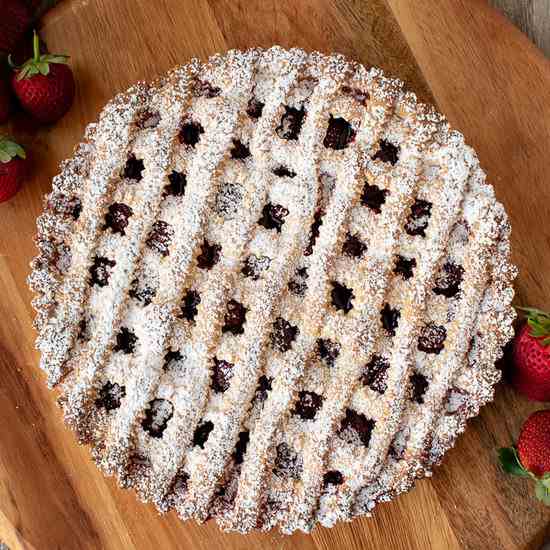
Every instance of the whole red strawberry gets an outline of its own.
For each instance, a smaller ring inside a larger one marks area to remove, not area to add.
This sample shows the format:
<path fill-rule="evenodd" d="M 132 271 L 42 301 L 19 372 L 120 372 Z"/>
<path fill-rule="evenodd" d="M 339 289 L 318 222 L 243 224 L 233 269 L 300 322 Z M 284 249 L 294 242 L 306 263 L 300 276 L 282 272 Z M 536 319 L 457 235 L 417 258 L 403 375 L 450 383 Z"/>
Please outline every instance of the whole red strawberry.
<path fill-rule="evenodd" d="M 0 124 L 6 123 L 10 116 L 13 108 L 12 94 L 8 84 L 5 80 L 0 80 Z"/>
<path fill-rule="evenodd" d="M 68 57 L 64 55 L 44 54 L 40 55 L 40 51 L 38 35 L 34 32 L 33 45 L 35 55 L 20 67 L 14 67 L 16 71 L 12 78 L 12 87 L 24 110 L 43 123 L 52 123 L 62 117 L 68 110 L 73 102 L 75 91 L 75 84 L 72 69 L 66 64 Z"/>
<path fill-rule="evenodd" d="M 29 27 L 31 23 L 31 14 L 29 9 L 25 3 L 21 0 L 0 0 L 0 50 L 9 53 L 13 52 L 26 31 Z"/>
<path fill-rule="evenodd" d="M 517 447 L 503 448 L 499 450 L 500 463 L 506 472 L 523 477 L 531 477 L 536 483 L 535 489 L 537 498 L 546 504 L 550 506 L 550 410 L 541 410 L 532 414 L 523 425 L 517 443 Z"/>
<path fill-rule="evenodd" d="M 4 137 L 0 136 L 0 203 L 8 200 L 17 193 L 28 173 L 28 167 L 25 152 L 21 146 L 14 142 Z"/>
<path fill-rule="evenodd" d="M 514 342 L 513 350 L 514 366 L 511 376 L 511 380 L 514 387 L 531 400 L 542 401 L 550 401 L 550 315 L 540 310 L 529 308 L 521 308 L 527 315 L 527 322 L 520 331 Z"/>

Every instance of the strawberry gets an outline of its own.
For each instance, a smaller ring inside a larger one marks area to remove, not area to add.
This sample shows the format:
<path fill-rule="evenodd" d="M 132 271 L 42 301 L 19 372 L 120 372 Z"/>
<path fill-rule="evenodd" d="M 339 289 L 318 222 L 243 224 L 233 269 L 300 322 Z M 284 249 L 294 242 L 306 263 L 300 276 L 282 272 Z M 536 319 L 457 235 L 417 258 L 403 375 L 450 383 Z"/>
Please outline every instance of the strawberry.
<path fill-rule="evenodd" d="M 20 67 L 16 67 L 11 63 L 16 72 L 12 78 L 12 87 L 23 109 L 28 112 L 42 123 L 52 123 L 62 117 L 69 109 L 74 98 L 75 90 L 75 84 L 72 69 L 66 64 L 68 57 L 64 55 L 40 54 L 39 38 L 35 31 L 33 39 L 34 55 Z"/>
<path fill-rule="evenodd" d="M 25 3 L 21 0 L 0 0 L 0 50 L 8 53 L 13 52 L 19 42 L 30 25 L 32 20 L 31 12 Z"/>
<path fill-rule="evenodd" d="M 16 194 L 28 173 L 28 169 L 25 151 L 20 145 L 3 137 L 0 137 L 0 203 L 6 201 Z"/>
<path fill-rule="evenodd" d="M 499 456 L 502 468 L 508 473 L 523 477 L 530 477 L 535 480 L 535 492 L 538 499 L 550 506 L 550 409 L 535 412 L 527 419 L 522 428 L 517 443 L 517 447 L 503 448 L 499 450 Z"/>
<path fill-rule="evenodd" d="M 11 91 L 8 84 L 5 80 L 0 80 L 0 124 L 6 123 L 13 109 L 13 104 Z"/>
<path fill-rule="evenodd" d="M 519 308 L 527 313 L 527 322 L 521 329 L 514 342 L 513 349 L 513 368 L 511 374 L 511 382 L 516 389 L 530 399 L 538 401 L 550 401 L 550 315 L 540 310 L 529 308 Z"/>

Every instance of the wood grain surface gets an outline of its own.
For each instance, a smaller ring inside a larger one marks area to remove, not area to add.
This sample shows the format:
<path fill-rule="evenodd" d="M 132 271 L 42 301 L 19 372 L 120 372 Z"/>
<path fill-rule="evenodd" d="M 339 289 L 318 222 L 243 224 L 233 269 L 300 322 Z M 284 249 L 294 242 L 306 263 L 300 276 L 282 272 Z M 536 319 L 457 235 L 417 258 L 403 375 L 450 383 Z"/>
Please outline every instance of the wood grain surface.
<path fill-rule="evenodd" d="M 550 308 L 550 194 L 548 167 L 550 155 L 550 65 L 540 52 L 500 15 L 481 0 L 154 0 L 64 0 L 45 17 L 42 33 L 52 51 L 70 53 L 79 89 L 72 110 L 54 127 L 37 130 L 22 116 L 13 123 L 11 131 L 28 149 L 34 165 L 34 177 L 13 200 L 0 206 L 0 537 L 11 549 L 158 549 L 236 550 L 254 548 L 285 550 L 344 549 L 538 549 L 549 532 L 550 511 L 534 500 L 531 487 L 523 480 L 503 476 L 496 463 L 495 448 L 512 443 L 527 415 L 543 405 L 530 404 L 501 383 L 495 401 L 474 420 L 431 480 L 422 480 L 412 492 L 376 509 L 374 517 L 290 537 L 275 532 L 245 536 L 220 533 L 215 524 L 181 523 L 173 513 L 162 517 L 99 473 L 85 448 L 79 447 L 63 424 L 53 394 L 46 389 L 33 345 L 31 298 L 25 282 L 29 262 L 35 253 L 32 240 L 43 194 L 48 191 L 59 161 L 69 155 L 87 123 L 93 120 L 108 99 L 138 79 L 151 79 L 178 63 L 234 47 L 280 45 L 341 52 L 365 64 L 375 64 L 400 77 L 425 100 L 434 101 L 475 148 L 512 220 L 514 259 L 522 271 L 517 283 L 517 303 Z"/>
<path fill-rule="evenodd" d="M 547 0 L 490 0 L 490 4 L 499 9 L 519 27 L 522 31 L 526 33 L 545 54 L 550 58 L 550 2 Z"/>

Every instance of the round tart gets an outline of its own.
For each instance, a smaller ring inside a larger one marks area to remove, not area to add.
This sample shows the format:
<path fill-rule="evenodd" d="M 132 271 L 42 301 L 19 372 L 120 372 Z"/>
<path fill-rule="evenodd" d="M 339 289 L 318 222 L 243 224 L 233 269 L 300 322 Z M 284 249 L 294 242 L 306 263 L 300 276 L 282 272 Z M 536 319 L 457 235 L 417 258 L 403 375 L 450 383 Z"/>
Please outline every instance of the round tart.
<path fill-rule="evenodd" d="M 285 533 L 369 514 L 377 502 L 391 499 L 431 472 L 482 405 L 491 400 L 500 374 L 494 365 L 511 334 L 514 267 L 510 264 L 509 223 L 472 150 L 445 119 L 377 68 L 366 68 L 343 57 L 278 48 L 235 51 L 179 67 L 151 85 L 140 83 L 110 101 L 69 160 L 63 163 L 38 222 L 38 254 L 29 281 L 35 293 L 37 344 L 50 386 L 58 386 L 66 423 L 88 444 L 99 467 L 163 511 L 174 509 L 182 519 L 214 517 L 223 529 L 245 532 L 277 526 Z"/>

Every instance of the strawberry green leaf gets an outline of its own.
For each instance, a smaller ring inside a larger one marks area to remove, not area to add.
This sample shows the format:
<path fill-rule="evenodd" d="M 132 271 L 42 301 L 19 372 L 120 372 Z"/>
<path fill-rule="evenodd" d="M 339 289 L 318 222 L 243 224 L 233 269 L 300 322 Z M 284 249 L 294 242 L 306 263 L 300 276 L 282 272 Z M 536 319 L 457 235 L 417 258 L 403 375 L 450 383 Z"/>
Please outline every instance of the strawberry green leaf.
<path fill-rule="evenodd" d="M 531 336 L 541 339 L 541 343 L 545 346 L 550 345 L 550 315 L 544 311 L 534 308 L 528 308 L 518 307 L 517 309 L 526 313 L 527 317 L 527 322 L 531 330 L 530 331 Z"/>
<path fill-rule="evenodd" d="M 41 60 L 46 62 L 48 63 L 65 64 L 68 62 L 69 56 L 63 55 L 53 55 L 47 54 L 41 56 Z"/>
<path fill-rule="evenodd" d="M 546 472 L 540 479 L 540 482 L 548 489 L 550 490 L 550 472 Z"/>
<path fill-rule="evenodd" d="M 536 483 L 535 490 L 536 497 L 541 501 L 548 506 L 550 506 L 550 488 L 545 486 L 542 482 L 540 482 L 540 481 Z"/>
<path fill-rule="evenodd" d="M 44 62 L 40 62 L 37 66 L 40 73 L 45 76 L 48 75 L 49 71 L 49 67 L 48 63 Z"/>
<path fill-rule="evenodd" d="M 510 447 L 508 448 L 503 448 L 499 449 L 498 454 L 500 463 L 503 470 L 508 473 L 514 475 L 522 477 L 529 477 L 530 475 L 520 462 L 515 447 Z"/>
<path fill-rule="evenodd" d="M 17 156 L 23 159 L 26 159 L 26 154 L 23 148 L 18 144 L 5 138 L 0 137 L 0 162 L 5 163 L 10 161 Z"/>

